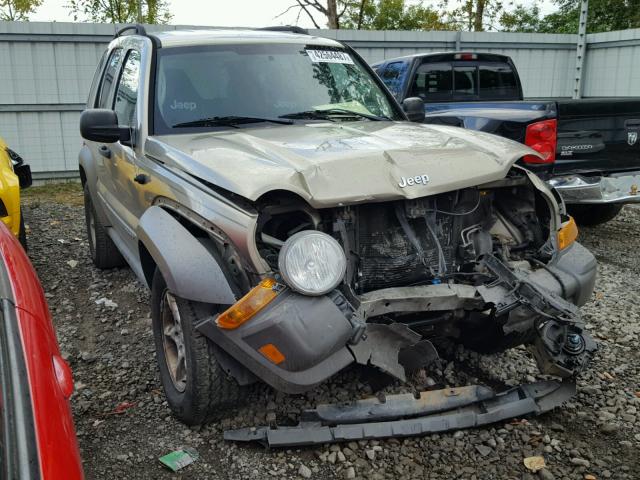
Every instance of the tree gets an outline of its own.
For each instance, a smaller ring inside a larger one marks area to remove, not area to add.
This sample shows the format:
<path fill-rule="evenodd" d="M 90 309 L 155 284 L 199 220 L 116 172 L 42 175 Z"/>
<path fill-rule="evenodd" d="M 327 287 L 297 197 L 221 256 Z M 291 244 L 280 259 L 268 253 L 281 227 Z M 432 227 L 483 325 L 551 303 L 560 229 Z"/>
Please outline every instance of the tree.
<path fill-rule="evenodd" d="M 9 21 L 27 21 L 30 14 L 35 12 L 35 11 L 43 2 L 43 0 L 0 0 L 0 20 Z"/>
<path fill-rule="evenodd" d="M 411 4 L 404 0 L 366 0 L 359 2 L 358 8 L 346 8 L 342 23 L 343 28 L 381 30 L 443 30 L 450 26 L 443 21 L 439 12 L 431 7 L 425 7 L 422 2 Z"/>
<path fill-rule="evenodd" d="M 327 0 L 323 3 L 319 0 L 296 0 L 296 4 L 288 8 L 285 12 L 295 8 L 299 9 L 299 15 L 305 13 L 312 21 L 316 28 L 321 28 L 312 14 L 316 13 L 326 17 L 328 28 L 337 29 L 341 28 L 354 29 L 399 30 L 441 30 L 446 28 L 447 24 L 440 19 L 440 14 L 433 8 L 423 6 L 422 0 L 411 2 L 404 0 Z"/>
<path fill-rule="evenodd" d="M 541 17 L 537 3 L 530 7 L 519 6 L 512 12 L 502 14 L 501 21 L 504 31 L 510 31 L 550 33 L 577 33 L 580 13 L 580 0 L 553 0 L 558 7 L 557 11 Z M 589 33 L 636 28 L 640 28 L 640 0 L 590 0 L 587 27 Z"/>
<path fill-rule="evenodd" d="M 455 26 L 457 30 L 478 31 L 492 30 L 497 29 L 501 15 L 504 10 L 504 3 L 500 0 L 443 0 L 442 4 L 445 8 L 451 23 Z M 451 5 L 457 5 L 454 9 L 448 10 Z"/>
<path fill-rule="evenodd" d="M 590 0 L 589 5 L 587 28 L 589 33 L 636 28 L 640 27 L 640 0 Z M 553 0 L 558 6 L 558 11 L 543 17 L 541 27 L 542 32 L 563 33 L 576 33 L 578 29 L 580 2 L 576 0 Z"/>
<path fill-rule="evenodd" d="M 513 11 L 507 12 L 503 12 L 500 18 L 501 30 L 508 32 L 517 32 L 536 33 L 541 31 L 541 21 L 539 5 L 535 4 L 528 8 L 518 4 Z"/>
<path fill-rule="evenodd" d="M 172 17 L 166 0 L 68 0 L 68 7 L 71 11 L 75 21 L 81 19 L 95 22 L 106 23 L 129 23 L 138 22 L 152 24 L 165 24 L 169 22 Z"/>

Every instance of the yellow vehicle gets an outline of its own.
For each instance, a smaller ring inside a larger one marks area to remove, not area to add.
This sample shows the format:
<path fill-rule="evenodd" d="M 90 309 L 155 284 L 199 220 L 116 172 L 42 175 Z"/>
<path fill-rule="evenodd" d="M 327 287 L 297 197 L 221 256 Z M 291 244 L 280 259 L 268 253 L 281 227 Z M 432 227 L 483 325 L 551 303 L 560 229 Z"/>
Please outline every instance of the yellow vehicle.
<path fill-rule="evenodd" d="M 26 235 L 23 218 L 20 205 L 20 189 L 30 186 L 32 182 L 30 167 L 26 165 L 21 157 L 7 146 L 4 140 L 0 137 L 0 218 L 11 231 L 15 235 L 18 237 L 22 245 L 26 250 Z"/>

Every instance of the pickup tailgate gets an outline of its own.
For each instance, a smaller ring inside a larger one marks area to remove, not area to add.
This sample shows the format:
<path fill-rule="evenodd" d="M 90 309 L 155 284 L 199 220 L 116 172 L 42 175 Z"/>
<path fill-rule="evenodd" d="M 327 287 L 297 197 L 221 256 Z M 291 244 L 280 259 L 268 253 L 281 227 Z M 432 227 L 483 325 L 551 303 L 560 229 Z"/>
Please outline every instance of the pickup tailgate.
<path fill-rule="evenodd" d="M 640 170 L 640 98 L 600 98 L 599 99 L 557 100 L 558 122 L 558 138 L 556 160 L 554 174 L 573 173 L 606 172 L 610 173 Z"/>

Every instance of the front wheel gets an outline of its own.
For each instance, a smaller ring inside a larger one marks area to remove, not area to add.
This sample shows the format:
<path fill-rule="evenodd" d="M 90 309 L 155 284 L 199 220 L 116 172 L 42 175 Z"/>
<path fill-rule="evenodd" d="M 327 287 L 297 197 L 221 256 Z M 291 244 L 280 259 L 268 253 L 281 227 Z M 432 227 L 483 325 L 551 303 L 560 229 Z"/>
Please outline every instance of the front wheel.
<path fill-rule="evenodd" d="M 569 204 L 567 207 L 568 212 L 576 221 L 580 225 L 589 226 L 593 226 L 608 222 L 617 216 L 623 207 L 623 204 L 604 204 L 600 205 L 596 204 L 592 205 L 575 205 Z"/>
<path fill-rule="evenodd" d="M 217 362 L 214 351 L 215 345 L 195 329 L 194 325 L 200 320 L 212 314 L 212 306 L 193 302 L 180 298 L 170 292 L 159 270 L 156 270 L 152 283 L 151 308 L 157 359 L 162 383 L 169 406 L 178 419 L 188 425 L 196 425 L 205 423 L 221 416 L 225 411 L 236 406 L 241 398 L 241 388 L 234 379 L 229 378 Z"/>

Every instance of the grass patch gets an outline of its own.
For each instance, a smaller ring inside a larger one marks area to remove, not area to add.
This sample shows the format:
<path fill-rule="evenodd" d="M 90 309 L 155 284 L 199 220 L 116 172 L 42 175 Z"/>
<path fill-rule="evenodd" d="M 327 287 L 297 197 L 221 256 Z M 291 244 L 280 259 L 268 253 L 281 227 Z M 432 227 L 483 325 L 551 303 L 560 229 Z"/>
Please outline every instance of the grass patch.
<path fill-rule="evenodd" d="M 63 182 L 61 183 L 53 183 L 42 185 L 29 187 L 21 192 L 22 197 L 27 204 L 34 202 L 48 202 L 78 206 L 83 206 L 83 192 L 81 182 Z"/>

